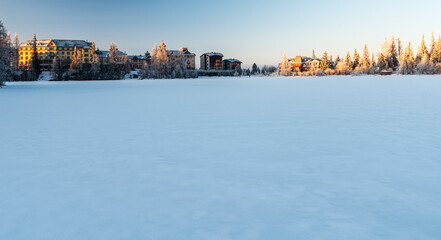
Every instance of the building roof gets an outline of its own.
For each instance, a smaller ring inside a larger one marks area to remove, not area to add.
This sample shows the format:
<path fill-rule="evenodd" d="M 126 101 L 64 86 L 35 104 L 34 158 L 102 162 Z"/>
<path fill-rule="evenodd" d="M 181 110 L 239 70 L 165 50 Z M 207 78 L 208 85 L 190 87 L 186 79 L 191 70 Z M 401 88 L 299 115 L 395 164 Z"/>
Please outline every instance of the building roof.
<path fill-rule="evenodd" d="M 205 53 L 201 56 L 205 55 L 210 56 L 219 56 L 223 57 L 225 56 L 221 53 L 213 52 L 208 52 L 206 53 Z"/>
<path fill-rule="evenodd" d="M 179 55 L 180 51 L 182 51 L 184 56 L 196 56 L 196 54 L 190 52 L 190 50 L 189 52 L 187 48 L 182 48 L 179 50 L 167 50 L 167 54 L 170 55 L 177 55 L 175 56 Z"/>
<path fill-rule="evenodd" d="M 148 58 L 146 56 L 140 55 L 129 55 L 128 58 L 132 60 L 147 60 Z"/>
<path fill-rule="evenodd" d="M 105 58 L 109 56 L 109 51 L 97 50 L 96 53 L 99 57 Z M 119 50 L 116 51 L 117 55 L 127 55 L 126 53 Z"/>
<path fill-rule="evenodd" d="M 82 48 L 91 48 L 92 44 L 92 42 L 89 42 L 85 40 L 73 40 L 55 39 L 48 39 L 44 40 L 37 40 L 37 46 L 47 46 L 50 42 L 54 42 L 54 44 L 58 47 L 72 47 L 76 46 Z M 20 44 L 20 46 L 33 46 L 33 40 L 29 40 Z"/>
<path fill-rule="evenodd" d="M 226 61 L 232 63 L 243 63 L 239 60 L 235 59 L 226 59 L 222 61 Z"/>

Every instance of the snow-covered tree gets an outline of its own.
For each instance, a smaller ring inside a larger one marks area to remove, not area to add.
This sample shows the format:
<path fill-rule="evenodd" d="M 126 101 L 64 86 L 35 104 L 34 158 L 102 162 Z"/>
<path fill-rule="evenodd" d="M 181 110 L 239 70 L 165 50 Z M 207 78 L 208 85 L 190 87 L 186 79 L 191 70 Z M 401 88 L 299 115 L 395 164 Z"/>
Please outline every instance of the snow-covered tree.
<path fill-rule="evenodd" d="M 258 74 L 258 67 L 256 63 L 255 62 L 252 66 L 251 75 L 255 75 Z"/>
<path fill-rule="evenodd" d="M 385 70 L 389 69 L 388 62 L 384 54 L 382 53 L 380 53 L 378 57 L 377 64 L 380 70 Z"/>
<path fill-rule="evenodd" d="M 242 70 L 240 65 L 237 65 L 235 68 L 235 70 L 234 75 L 237 76 L 241 76 L 242 74 Z"/>
<path fill-rule="evenodd" d="M 353 63 L 353 64 L 352 68 L 354 69 L 360 65 L 360 56 L 357 51 L 358 50 L 354 50 Z"/>
<path fill-rule="evenodd" d="M 395 70 L 398 66 L 399 65 L 398 56 L 396 45 L 394 37 L 392 37 L 389 48 L 388 47 L 389 53 L 388 51 L 387 59 L 389 67 L 393 68 Z"/>
<path fill-rule="evenodd" d="M 74 55 L 72 56 L 72 60 L 70 65 L 70 69 L 77 69 L 82 62 L 82 54 L 81 50 L 78 49 L 76 45 L 74 47 Z"/>
<path fill-rule="evenodd" d="M 109 48 L 108 61 L 110 64 L 114 64 L 117 63 L 117 53 L 118 49 L 115 43 L 113 42 L 111 42 L 111 44 Z"/>
<path fill-rule="evenodd" d="M 349 52 L 348 51 L 345 59 L 345 64 L 350 67 L 351 67 L 352 70 L 353 63 L 350 56 Z"/>
<path fill-rule="evenodd" d="M 435 45 L 432 53 L 430 57 L 431 62 L 436 63 L 441 63 L 441 37 L 439 37 L 438 40 Z"/>
<path fill-rule="evenodd" d="M 404 75 L 413 74 L 415 70 L 415 58 L 412 49 L 410 41 L 405 51 L 403 57 L 402 61 L 400 62 L 399 69 L 399 73 Z"/>
<path fill-rule="evenodd" d="M 397 41 L 397 47 L 398 61 L 400 62 L 402 58 L 403 52 L 402 47 L 402 43 L 400 38 L 398 38 Z"/>
<path fill-rule="evenodd" d="M 419 74 L 436 74 L 437 72 L 436 65 L 430 61 L 430 58 L 428 54 L 426 53 L 418 64 L 416 68 L 416 72 Z"/>
<path fill-rule="evenodd" d="M 368 49 L 366 43 L 364 47 L 363 55 L 362 59 L 361 64 L 363 67 L 367 68 L 371 66 L 370 59 L 370 57 Z"/>
<path fill-rule="evenodd" d="M 330 68 L 330 60 L 329 62 L 327 51 L 325 51 L 321 60 L 320 65 L 320 69 L 322 69 L 324 71 L 329 68 Z"/>
<path fill-rule="evenodd" d="M 166 78 L 169 73 L 170 75 L 168 63 L 168 59 L 166 47 L 165 43 L 162 41 L 157 52 L 156 51 L 155 63 L 157 66 L 158 72 L 161 78 Z"/>
<path fill-rule="evenodd" d="M 416 58 L 416 62 L 417 64 L 421 62 L 423 57 L 426 55 L 429 55 L 429 52 L 426 46 L 424 38 L 424 34 L 422 37 L 422 40 L 417 52 Z"/>
<path fill-rule="evenodd" d="M 315 50 L 313 48 L 312 53 L 312 58 L 315 59 L 316 57 Z"/>
<path fill-rule="evenodd" d="M 284 76 L 291 76 L 292 72 L 292 70 L 289 64 L 289 62 L 286 56 L 286 51 L 283 56 L 282 61 L 280 68 L 280 74 Z"/>
<path fill-rule="evenodd" d="M 341 75 L 349 75 L 352 71 L 352 66 L 350 66 L 345 62 L 341 61 L 337 63 L 335 70 L 336 70 L 336 74 Z"/>
<path fill-rule="evenodd" d="M 7 81 L 12 81 L 13 79 L 13 75 L 11 67 L 10 54 L 11 50 L 10 43 L 8 43 L 6 29 L 3 24 L 1 20 L 0 22 L 0 86 L 3 86 L 4 82 Z"/>
<path fill-rule="evenodd" d="M 436 34 L 432 33 L 431 38 L 430 50 L 429 57 L 431 58 L 435 49 L 436 43 L 435 39 L 435 35 Z"/>
<path fill-rule="evenodd" d="M 371 62 L 370 61 L 371 65 L 370 67 L 372 68 L 376 67 L 375 55 L 372 53 Z"/>

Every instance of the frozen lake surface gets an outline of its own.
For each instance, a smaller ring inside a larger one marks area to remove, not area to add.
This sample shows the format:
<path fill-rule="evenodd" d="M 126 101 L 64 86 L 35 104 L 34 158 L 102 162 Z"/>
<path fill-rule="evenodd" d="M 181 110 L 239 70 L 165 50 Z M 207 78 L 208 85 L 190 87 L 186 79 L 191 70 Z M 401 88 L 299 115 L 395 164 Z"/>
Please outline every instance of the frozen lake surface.
<path fill-rule="evenodd" d="M 217 78 L 192 80 L 11 83 L 0 91 L 0 239 L 69 239 L 115 239 L 215 240 L 226 239 L 364 239 L 387 239 L 408 240 L 441 238 L 441 76 L 368 76 L 362 77 L 286 78 Z"/>

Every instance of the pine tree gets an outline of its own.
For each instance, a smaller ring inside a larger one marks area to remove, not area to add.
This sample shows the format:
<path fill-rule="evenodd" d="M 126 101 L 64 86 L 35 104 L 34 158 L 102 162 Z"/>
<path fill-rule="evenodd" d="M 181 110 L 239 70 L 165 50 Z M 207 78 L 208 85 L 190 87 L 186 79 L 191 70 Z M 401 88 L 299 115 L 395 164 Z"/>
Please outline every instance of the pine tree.
<path fill-rule="evenodd" d="M 352 69 L 354 69 L 360 65 L 360 56 L 357 51 L 356 49 L 354 52 L 353 62 Z"/>
<path fill-rule="evenodd" d="M 352 69 L 353 63 L 351 60 L 351 58 L 349 53 L 348 51 L 345 59 L 345 64 Z"/>
<path fill-rule="evenodd" d="M 431 38 L 430 50 L 429 57 L 431 58 L 435 49 L 436 44 L 435 37 L 434 33 L 432 33 Z"/>
<path fill-rule="evenodd" d="M 312 53 L 312 58 L 315 59 L 316 58 L 315 51 L 313 48 Z"/>
<path fill-rule="evenodd" d="M 258 72 L 258 68 L 256 63 L 255 62 L 252 66 L 251 75 L 256 75 Z"/>
<path fill-rule="evenodd" d="M 369 63 L 371 63 L 370 67 L 372 68 L 376 67 L 375 57 L 373 53 L 372 52 L 371 62 Z"/>
<path fill-rule="evenodd" d="M 397 40 L 397 54 L 398 62 L 400 62 L 403 54 L 402 47 L 401 39 L 399 37 Z"/>
<path fill-rule="evenodd" d="M 5 81 L 12 81 L 13 79 L 13 75 L 11 67 L 10 59 L 9 54 L 11 50 L 10 45 L 8 42 L 7 37 L 6 29 L 3 24 L 1 20 L 0 23 L 0 86 L 3 86 Z"/>
<path fill-rule="evenodd" d="M 285 51 L 282 59 L 282 62 L 280 68 L 280 74 L 284 76 L 291 76 L 292 72 L 292 70 L 289 65 L 289 62 L 286 56 L 286 52 Z"/>
<path fill-rule="evenodd" d="M 416 62 L 417 64 L 421 62 L 421 61 L 424 56 L 429 54 L 429 53 L 426 46 L 424 38 L 424 34 L 422 37 L 422 41 L 419 48 L 418 49 L 416 57 Z"/>
<path fill-rule="evenodd" d="M 339 55 L 338 54 L 335 60 L 335 64 L 338 64 L 341 60 Z"/>
<path fill-rule="evenodd" d="M 378 66 L 380 70 L 386 70 L 390 67 L 388 65 L 387 58 L 382 54 L 384 53 L 380 53 L 380 54 L 377 61 Z"/>
<path fill-rule="evenodd" d="M 327 51 L 325 51 L 321 60 L 320 65 L 320 69 L 322 69 L 324 71 L 329 68 L 330 68 L 330 61 L 328 60 L 328 56 Z"/>
<path fill-rule="evenodd" d="M 362 62 L 362 66 L 367 68 L 371 66 L 369 52 L 366 44 L 365 44 L 363 53 Z"/>
<path fill-rule="evenodd" d="M 410 41 L 405 51 L 403 56 L 403 60 L 400 62 L 399 71 L 400 74 L 404 74 L 405 75 L 409 74 L 413 74 L 415 70 L 415 60 L 411 45 Z"/>
<path fill-rule="evenodd" d="M 431 62 L 436 63 L 440 63 L 441 61 L 441 37 L 439 37 L 438 41 L 437 41 L 432 54 L 430 60 L 431 58 Z"/>
<path fill-rule="evenodd" d="M 32 49 L 31 63 L 30 68 L 31 80 L 37 80 L 39 76 L 41 73 L 40 63 L 37 48 L 37 43 L 36 34 L 34 34 L 33 44 Z"/>
<path fill-rule="evenodd" d="M 15 33 L 14 40 L 14 46 L 17 50 L 19 47 L 20 43 L 18 37 L 18 35 L 19 34 Z"/>
<path fill-rule="evenodd" d="M 388 62 L 389 67 L 393 68 L 395 70 L 398 66 L 399 65 L 397 53 L 396 45 L 394 37 L 392 37 L 389 49 L 388 58 L 387 60 Z"/>

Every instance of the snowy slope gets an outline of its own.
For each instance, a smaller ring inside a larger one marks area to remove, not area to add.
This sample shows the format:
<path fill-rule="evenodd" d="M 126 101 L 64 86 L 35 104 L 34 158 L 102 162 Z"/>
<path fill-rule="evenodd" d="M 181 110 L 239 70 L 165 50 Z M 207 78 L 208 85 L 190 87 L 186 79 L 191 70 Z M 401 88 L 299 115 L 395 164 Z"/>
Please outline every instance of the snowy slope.
<path fill-rule="evenodd" d="M 10 83 L 0 91 L 0 239 L 198 239 L 410 239 L 441 239 L 441 77 L 399 76 L 383 77 L 362 77 L 286 78 L 220 78 L 189 80 L 142 81 L 137 80 L 90 82 L 46 82 Z"/>

